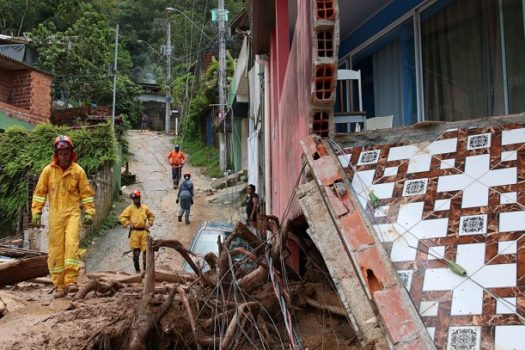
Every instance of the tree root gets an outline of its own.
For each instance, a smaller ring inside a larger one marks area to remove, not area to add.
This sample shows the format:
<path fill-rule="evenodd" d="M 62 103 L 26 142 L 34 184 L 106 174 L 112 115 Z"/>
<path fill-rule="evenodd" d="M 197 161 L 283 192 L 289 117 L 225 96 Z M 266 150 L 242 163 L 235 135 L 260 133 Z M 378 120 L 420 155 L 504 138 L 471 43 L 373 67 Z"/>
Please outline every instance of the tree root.
<path fill-rule="evenodd" d="M 96 280 L 90 280 L 88 283 L 82 286 L 77 294 L 75 295 L 74 300 L 80 300 L 85 298 L 89 292 L 94 291 L 103 294 L 111 296 L 118 290 L 125 288 L 123 284 L 117 281 L 113 281 L 103 282 Z"/>

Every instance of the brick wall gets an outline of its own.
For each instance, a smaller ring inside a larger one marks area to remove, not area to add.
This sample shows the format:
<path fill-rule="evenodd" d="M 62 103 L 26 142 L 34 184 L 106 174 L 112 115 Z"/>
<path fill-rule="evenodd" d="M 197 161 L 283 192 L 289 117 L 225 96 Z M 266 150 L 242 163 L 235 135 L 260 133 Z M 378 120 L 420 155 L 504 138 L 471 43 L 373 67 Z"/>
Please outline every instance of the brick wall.
<path fill-rule="evenodd" d="M 11 89 L 10 100 L 7 102 L 14 106 L 29 110 L 31 106 L 31 72 L 28 70 L 22 70 L 18 71 L 14 71 L 10 72 L 11 82 Z"/>
<path fill-rule="evenodd" d="M 52 79 L 48 76 L 39 72 L 33 71 L 31 73 L 30 102 L 30 110 L 33 114 L 44 117 L 48 121 L 51 115 L 51 102 L 52 104 L 51 89 Z"/>
<path fill-rule="evenodd" d="M 34 125 L 40 123 L 47 123 L 50 121 L 52 100 L 51 95 L 51 88 L 52 78 L 39 72 L 29 70 L 9 71 L 0 68 L 0 109 L 5 112 L 11 117 L 22 120 Z"/>
<path fill-rule="evenodd" d="M 0 69 L 0 102 L 7 103 L 9 102 L 11 90 L 10 85 L 10 76 L 9 72 L 1 68 Z"/>

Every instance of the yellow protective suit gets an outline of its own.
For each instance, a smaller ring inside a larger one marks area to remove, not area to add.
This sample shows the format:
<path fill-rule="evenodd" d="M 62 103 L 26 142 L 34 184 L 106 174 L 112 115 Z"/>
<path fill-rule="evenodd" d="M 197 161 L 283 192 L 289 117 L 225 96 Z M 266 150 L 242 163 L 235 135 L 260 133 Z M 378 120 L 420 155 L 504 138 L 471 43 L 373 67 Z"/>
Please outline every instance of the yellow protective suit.
<path fill-rule="evenodd" d="M 140 248 L 143 253 L 146 250 L 148 233 L 146 224 L 153 225 L 155 216 L 147 206 L 142 204 L 138 208 L 135 204 L 130 205 L 120 214 L 119 219 L 123 226 L 132 226 L 133 228 L 130 233 L 129 240 L 131 250 Z"/>
<path fill-rule="evenodd" d="M 41 174 L 33 195 L 32 208 L 32 215 L 41 213 L 48 196 L 50 210 L 49 221 L 49 237 L 48 266 L 54 286 L 58 289 L 77 282 L 80 266 L 79 250 L 80 236 L 80 205 L 87 214 L 95 216 L 94 199 L 94 192 L 83 169 L 74 161 L 65 171 L 59 166 L 55 155 L 55 160 L 45 167 Z"/>

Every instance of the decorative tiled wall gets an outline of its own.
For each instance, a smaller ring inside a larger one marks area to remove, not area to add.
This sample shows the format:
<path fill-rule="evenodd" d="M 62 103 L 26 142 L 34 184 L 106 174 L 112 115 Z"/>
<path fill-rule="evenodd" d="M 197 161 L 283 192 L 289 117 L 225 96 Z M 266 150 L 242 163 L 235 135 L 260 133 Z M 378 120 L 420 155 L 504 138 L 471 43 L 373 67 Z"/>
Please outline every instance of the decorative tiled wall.
<path fill-rule="evenodd" d="M 525 128 L 521 125 L 507 125 L 502 127 L 458 129 L 448 130 L 433 142 L 414 144 L 396 144 L 347 149 L 339 157 L 349 176 L 360 202 L 372 221 L 378 237 L 383 243 L 401 279 L 408 291 L 437 347 L 446 350 L 525 349 L 525 231 Z M 379 202 L 370 200 L 371 191 L 379 198 Z"/>

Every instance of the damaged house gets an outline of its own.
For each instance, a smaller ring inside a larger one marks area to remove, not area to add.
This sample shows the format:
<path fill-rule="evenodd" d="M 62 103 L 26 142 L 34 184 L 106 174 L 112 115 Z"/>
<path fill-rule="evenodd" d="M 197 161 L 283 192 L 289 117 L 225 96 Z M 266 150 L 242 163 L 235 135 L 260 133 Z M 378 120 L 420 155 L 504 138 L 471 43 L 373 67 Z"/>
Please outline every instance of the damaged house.
<path fill-rule="evenodd" d="M 303 274 L 307 264 L 305 247 L 313 243 L 322 257 L 350 321 L 362 345 L 375 344 L 377 348 L 416 349 L 523 349 L 525 345 L 525 258 L 523 254 L 525 223 L 525 165 L 525 79 L 524 3 L 520 0 L 378 0 L 365 2 L 356 0 L 266 1 L 247 1 L 247 12 L 251 20 L 250 45 L 254 59 L 247 68 L 250 102 L 247 146 L 249 182 L 257 184 L 266 212 L 277 216 L 288 233 L 289 263 Z"/>

